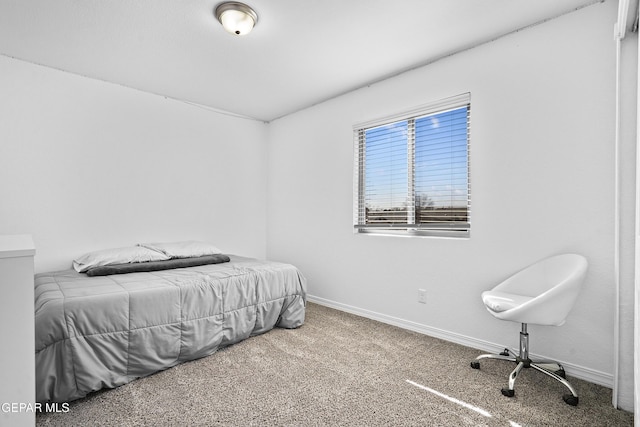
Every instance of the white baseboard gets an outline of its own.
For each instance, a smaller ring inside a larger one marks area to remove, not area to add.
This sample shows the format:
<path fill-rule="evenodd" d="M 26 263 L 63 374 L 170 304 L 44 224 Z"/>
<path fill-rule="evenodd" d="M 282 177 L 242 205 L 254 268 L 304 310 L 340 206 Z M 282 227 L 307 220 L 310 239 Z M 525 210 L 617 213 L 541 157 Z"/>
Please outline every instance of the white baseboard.
<path fill-rule="evenodd" d="M 484 352 L 497 353 L 503 350 L 504 346 L 486 341 L 418 323 L 349 305 L 311 295 L 307 295 L 307 300 L 314 303 L 367 318 L 387 324 L 395 326 L 447 341 L 473 348 Z M 609 388 L 613 388 L 613 375 L 608 373 L 603 372 L 559 360 L 558 362 L 562 364 L 568 375 L 596 384 L 604 386 Z M 549 357 L 531 354 L 532 358 L 545 359 Z"/>

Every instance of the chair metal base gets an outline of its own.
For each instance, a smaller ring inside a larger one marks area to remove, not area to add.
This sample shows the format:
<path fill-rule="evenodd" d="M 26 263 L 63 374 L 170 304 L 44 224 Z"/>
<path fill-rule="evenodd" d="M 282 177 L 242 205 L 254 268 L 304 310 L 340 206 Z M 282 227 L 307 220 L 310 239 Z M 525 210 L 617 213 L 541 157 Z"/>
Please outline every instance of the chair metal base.
<path fill-rule="evenodd" d="M 514 390 L 516 380 L 520 372 L 524 368 L 532 368 L 549 376 L 567 387 L 571 394 L 563 394 L 563 399 L 568 405 L 575 406 L 579 403 L 579 399 L 576 391 L 566 379 L 566 375 L 564 369 L 560 363 L 550 360 L 541 360 L 533 361 L 529 358 L 527 325 L 522 323 L 522 330 L 520 333 L 520 346 L 519 355 L 516 356 L 513 351 L 507 348 L 499 354 L 484 354 L 479 356 L 470 363 L 473 369 L 480 369 L 480 360 L 485 359 L 494 359 L 517 363 L 515 368 L 509 376 L 508 388 L 501 389 L 503 396 L 512 397 L 516 394 Z"/>

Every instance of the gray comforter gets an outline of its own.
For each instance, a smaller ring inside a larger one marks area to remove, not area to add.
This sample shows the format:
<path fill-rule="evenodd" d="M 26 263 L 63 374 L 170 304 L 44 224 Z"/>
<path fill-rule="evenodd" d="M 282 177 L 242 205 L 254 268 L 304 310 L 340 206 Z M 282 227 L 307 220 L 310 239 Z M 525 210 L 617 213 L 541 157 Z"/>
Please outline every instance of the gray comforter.
<path fill-rule="evenodd" d="M 63 402 L 73 400 L 105 387 L 112 388 L 183 362 L 212 354 L 220 348 L 267 331 L 274 327 L 295 328 L 304 323 L 306 299 L 306 280 L 293 265 L 231 256 L 231 262 L 163 271 L 134 273 L 97 277 L 88 277 L 73 270 L 37 274 L 35 280 L 36 377 L 37 402 Z"/>

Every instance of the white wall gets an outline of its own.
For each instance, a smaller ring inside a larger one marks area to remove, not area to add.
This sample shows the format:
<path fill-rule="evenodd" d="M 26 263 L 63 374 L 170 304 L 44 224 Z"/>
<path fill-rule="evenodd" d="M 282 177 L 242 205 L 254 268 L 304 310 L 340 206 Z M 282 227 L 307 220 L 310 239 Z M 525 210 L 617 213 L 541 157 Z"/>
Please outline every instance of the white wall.
<path fill-rule="evenodd" d="M 132 245 L 141 241 L 164 241 L 194 239 L 209 241 L 227 252 L 263 258 L 266 253 L 266 145 L 266 124 L 222 115 L 180 102 L 0 56 L 0 234 L 33 234 L 36 247 L 36 272 L 69 268 L 73 258 L 91 250 Z"/>
<path fill-rule="evenodd" d="M 582 376 L 607 385 L 613 385 L 614 273 L 614 189 L 615 45 L 612 34 L 616 13 L 616 2 L 600 3 L 340 97 L 276 121 L 269 128 L 268 258 L 286 260 L 299 266 L 309 279 L 309 293 L 319 300 L 385 318 L 442 330 L 453 337 L 471 337 L 477 344 L 517 346 L 519 325 L 494 319 L 485 310 L 478 295 L 529 263 L 556 253 L 575 252 L 585 255 L 591 263 L 585 288 L 567 322 L 560 328 L 530 326 L 532 352 L 566 362 L 570 375 L 578 368 Z M 354 235 L 352 231 L 353 124 L 404 110 L 463 92 L 471 92 L 471 147 L 472 228 L 469 240 Z M 417 288 L 427 288 L 428 304 L 417 303 Z"/>

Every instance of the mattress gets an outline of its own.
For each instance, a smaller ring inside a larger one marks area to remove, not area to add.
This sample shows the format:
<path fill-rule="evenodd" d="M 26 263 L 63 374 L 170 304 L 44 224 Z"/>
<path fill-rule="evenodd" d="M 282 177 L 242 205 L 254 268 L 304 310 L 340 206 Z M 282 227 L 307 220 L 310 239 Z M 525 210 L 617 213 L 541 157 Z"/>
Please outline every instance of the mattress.
<path fill-rule="evenodd" d="M 36 388 L 36 401 L 41 402 L 67 402 L 104 388 L 113 388 L 186 361 L 210 355 L 219 349 L 276 327 L 297 328 L 304 323 L 306 299 L 306 280 L 297 268 L 289 264 L 258 260 L 230 255 L 230 262 L 169 270 L 91 277 L 73 270 L 37 274 L 35 278 Z"/>

